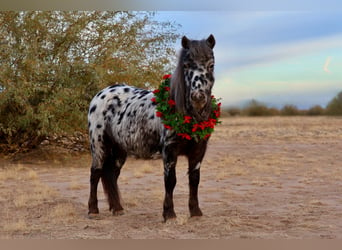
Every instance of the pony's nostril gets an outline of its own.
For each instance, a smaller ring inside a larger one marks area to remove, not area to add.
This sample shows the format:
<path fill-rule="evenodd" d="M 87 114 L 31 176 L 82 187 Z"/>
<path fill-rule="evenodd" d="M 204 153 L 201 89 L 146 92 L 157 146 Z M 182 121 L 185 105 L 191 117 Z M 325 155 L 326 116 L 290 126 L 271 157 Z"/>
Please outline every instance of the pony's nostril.
<path fill-rule="evenodd" d="M 200 101 L 204 100 L 205 99 L 205 95 L 202 93 L 198 93 L 194 94 L 194 99 Z"/>

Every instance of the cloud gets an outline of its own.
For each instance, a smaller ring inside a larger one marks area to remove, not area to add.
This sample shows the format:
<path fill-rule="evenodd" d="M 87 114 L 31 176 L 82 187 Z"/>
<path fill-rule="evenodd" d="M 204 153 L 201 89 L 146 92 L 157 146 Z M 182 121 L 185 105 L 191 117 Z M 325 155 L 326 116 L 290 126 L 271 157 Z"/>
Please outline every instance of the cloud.
<path fill-rule="evenodd" d="M 222 98 L 222 102 L 224 106 L 240 106 L 245 104 L 249 101 L 253 99 L 266 103 L 268 105 L 280 108 L 287 104 L 293 104 L 300 108 L 309 108 L 315 105 L 325 106 L 336 94 L 340 89 L 340 81 L 336 80 L 327 81 L 313 80 L 312 79 L 296 81 L 280 80 L 275 79 L 271 81 L 266 81 L 258 79 L 248 83 L 225 76 L 218 76 L 212 93 L 217 97 Z"/>
<path fill-rule="evenodd" d="M 330 36 L 291 42 L 282 43 L 271 45 L 246 48 L 242 51 L 240 48 L 218 47 L 215 53 L 217 65 L 220 65 L 220 69 L 238 71 L 244 70 L 251 67 L 262 66 L 268 64 L 302 56 L 303 56 L 322 51 L 341 47 L 342 41 L 342 33 L 337 35 Z M 328 67 L 331 59 L 328 58 L 324 65 Z M 327 67 L 322 69 L 328 69 Z"/>
<path fill-rule="evenodd" d="M 326 59 L 325 64 L 324 62 L 323 70 L 327 73 L 331 73 L 331 72 L 328 67 L 329 67 L 331 60 L 331 56 L 328 56 Z"/>

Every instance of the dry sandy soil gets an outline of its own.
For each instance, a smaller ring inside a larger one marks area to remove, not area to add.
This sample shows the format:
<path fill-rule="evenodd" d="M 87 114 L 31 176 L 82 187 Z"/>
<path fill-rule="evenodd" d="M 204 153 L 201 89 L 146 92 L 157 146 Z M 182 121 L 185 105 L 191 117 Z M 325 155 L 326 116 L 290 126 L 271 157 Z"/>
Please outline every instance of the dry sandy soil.
<path fill-rule="evenodd" d="M 161 160 L 144 160 L 129 159 L 123 169 L 119 181 L 125 214 L 120 216 L 113 216 L 109 213 L 107 204 L 100 185 L 100 217 L 96 220 L 87 218 L 87 209 L 90 156 L 86 154 L 58 154 L 42 150 L 26 156 L 19 161 L 14 162 L 4 158 L 0 159 L 0 238 L 50 238 L 54 239 L 69 238 L 110 238 L 114 239 L 129 238 L 150 238 L 154 239 L 177 238 L 195 239 L 200 238 L 228 238 L 297 239 L 342 238 L 342 119 L 322 117 L 272 117 L 268 118 L 225 118 L 213 135 L 201 171 L 201 180 L 199 192 L 200 205 L 204 214 L 201 218 L 190 218 L 187 206 L 188 188 L 187 166 L 184 158 L 180 158 L 177 168 L 177 184 L 174 197 L 177 219 L 164 223 L 162 219 L 163 182 L 163 169 Z"/>

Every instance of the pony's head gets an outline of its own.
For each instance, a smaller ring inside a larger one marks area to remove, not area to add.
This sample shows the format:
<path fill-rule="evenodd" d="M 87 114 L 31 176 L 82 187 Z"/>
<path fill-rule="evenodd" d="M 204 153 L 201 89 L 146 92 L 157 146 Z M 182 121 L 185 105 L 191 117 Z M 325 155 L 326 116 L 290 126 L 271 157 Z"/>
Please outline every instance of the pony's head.
<path fill-rule="evenodd" d="M 213 35 L 210 35 L 206 40 L 189 40 L 185 35 L 182 39 L 182 48 L 177 68 L 171 79 L 171 96 L 176 102 L 176 109 L 180 112 L 195 116 L 198 120 L 207 119 L 210 112 L 211 104 L 211 91 L 214 84 L 214 56 L 213 49 L 215 45 L 215 39 Z"/>

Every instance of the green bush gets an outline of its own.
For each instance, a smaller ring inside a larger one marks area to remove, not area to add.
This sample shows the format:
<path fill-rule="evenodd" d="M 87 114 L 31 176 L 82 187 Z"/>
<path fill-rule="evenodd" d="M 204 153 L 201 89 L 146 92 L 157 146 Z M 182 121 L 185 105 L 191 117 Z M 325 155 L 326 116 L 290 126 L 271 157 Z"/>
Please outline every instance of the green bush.
<path fill-rule="evenodd" d="M 280 110 L 280 114 L 284 116 L 293 116 L 300 115 L 300 113 L 298 109 L 295 105 L 286 105 Z"/>
<path fill-rule="evenodd" d="M 230 116 L 237 116 L 241 114 L 241 109 L 240 109 L 237 107 L 230 107 L 228 108 L 223 110 L 223 112 L 228 114 Z"/>
<path fill-rule="evenodd" d="M 21 12 L 7 11 L 0 14 L 0 152 L 10 153 L 28 150 L 35 147 L 49 135 L 72 133 L 78 131 L 85 132 L 87 128 L 87 118 L 88 106 L 93 96 L 101 89 L 116 82 L 125 82 L 139 87 L 146 88 L 158 85 L 164 73 L 169 72 L 175 53 L 173 49 L 173 44 L 178 37 L 175 25 L 167 22 L 157 22 L 152 19 L 154 13 L 144 12 L 118 12 L 110 11 L 106 12 L 90 11 L 27 11 Z"/>
<path fill-rule="evenodd" d="M 312 107 L 306 112 L 306 115 L 313 116 L 317 116 L 324 115 L 325 113 L 324 107 L 323 109 L 320 105 L 316 105 Z"/>
<path fill-rule="evenodd" d="M 334 116 L 338 116 L 342 115 L 342 90 L 340 93 L 329 102 L 326 108 L 326 114 L 329 115 Z"/>
<path fill-rule="evenodd" d="M 243 115 L 250 116 L 271 116 L 272 114 L 272 112 L 266 105 L 255 100 L 253 100 L 249 102 L 249 103 L 243 110 Z"/>

